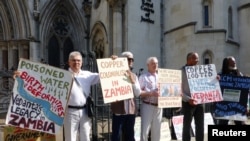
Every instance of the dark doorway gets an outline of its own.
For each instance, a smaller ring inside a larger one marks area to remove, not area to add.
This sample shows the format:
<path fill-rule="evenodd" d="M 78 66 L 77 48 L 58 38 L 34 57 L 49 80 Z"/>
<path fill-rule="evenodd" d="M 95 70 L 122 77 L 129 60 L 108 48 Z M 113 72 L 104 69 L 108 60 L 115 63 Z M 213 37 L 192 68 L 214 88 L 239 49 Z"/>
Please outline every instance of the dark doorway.
<path fill-rule="evenodd" d="M 60 67 L 60 49 L 59 44 L 55 36 L 54 36 L 49 40 L 48 49 L 48 64 L 52 66 L 59 67 Z"/>
<path fill-rule="evenodd" d="M 73 49 L 73 44 L 70 38 L 67 38 L 64 43 L 63 50 L 63 57 L 64 67 L 63 65 L 64 69 L 68 69 L 68 57 L 71 51 L 72 53 Z"/>

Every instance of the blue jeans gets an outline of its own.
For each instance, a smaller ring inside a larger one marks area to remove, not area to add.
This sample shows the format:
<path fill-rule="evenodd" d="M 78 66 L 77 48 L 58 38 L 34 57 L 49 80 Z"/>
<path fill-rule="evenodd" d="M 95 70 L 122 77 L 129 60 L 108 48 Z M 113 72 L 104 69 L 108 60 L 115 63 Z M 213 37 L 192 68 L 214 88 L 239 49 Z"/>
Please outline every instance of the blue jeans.
<path fill-rule="evenodd" d="M 183 120 L 183 128 L 182 137 L 182 141 L 190 141 L 191 139 L 191 123 L 194 116 L 195 130 L 195 137 L 196 141 L 204 141 L 204 111 L 202 103 L 195 106 L 191 106 L 188 102 L 182 102 L 182 108 L 184 117 Z"/>
<path fill-rule="evenodd" d="M 124 141 L 135 141 L 134 136 L 134 131 L 135 119 L 135 115 L 117 115 L 113 114 L 112 121 L 112 141 L 120 141 L 120 137 L 121 133 L 122 132 L 124 139 Z"/>

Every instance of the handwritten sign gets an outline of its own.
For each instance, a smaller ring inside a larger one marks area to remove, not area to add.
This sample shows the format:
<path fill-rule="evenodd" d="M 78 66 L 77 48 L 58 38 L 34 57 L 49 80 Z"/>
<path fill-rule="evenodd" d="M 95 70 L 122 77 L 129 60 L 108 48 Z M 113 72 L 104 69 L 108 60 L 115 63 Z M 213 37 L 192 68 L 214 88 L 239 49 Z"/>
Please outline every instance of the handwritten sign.
<path fill-rule="evenodd" d="M 5 126 L 4 129 L 4 141 L 56 141 L 56 139 L 55 135 L 42 132 L 40 132 L 32 130 L 22 128 L 11 126 Z"/>
<path fill-rule="evenodd" d="M 162 96 L 158 97 L 158 107 L 162 108 L 181 107 L 181 103 L 182 99 L 181 95 L 182 93 L 181 86 L 181 82 L 182 78 L 181 77 L 181 70 L 163 69 L 158 69 L 158 79 L 160 94 Z"/>
<path fill-rule="evenodd" d="M 215 77 L 217 77 L 217 74 L 216 69 L 214 64 L 209 64 L 207 65 L 202 65 L 190 66 L 186 66 L 186 72 L 189 86 L 191 94 L 191 97 L 197 101 L 197 104 L 205 103 L 209 103 L 223 100 L 221 91 L 219 83 L 219 80 Z"/>
<path fill-rule="evenodd" d="M 182 140 L 182 136 L 183 124 L 183 115 L 179 115 L 177 116 L 173 116 L 172 119 L 172 125 L 173 123 L 175 133 L 177 140 Z"/>
<path fill-rule="evenodd" d="M 172 117 L 172 121 L 174 128 L 175 133 L 177 138 L 177 140 L 181 140 L 182 138 L 183 121 L 183 115 L 178 115 L 180 116 L 174 116 Z M 207 134 L 208 132 L 208 125 L 214 125 L 214 123 L 211 113 L 204 113 L 204 134 Z M 195 122 L 193 117 L 191 124 L 191 129 L 194 134 L 195 134 Z"/>
<path fill-rule="evenodd" d="M 216 119 L 222 119 L 235 120 L 246 121 L 247 119 L 246 113 L 247 109 L 247 103 L 250 85 L 250 78 L 248 77 L 237 76 L 227 75 L 221 75 L 220 84 L 223 94 L 224 101 L 218 102 L 215 105 L 214 115 Z"/>
<path fill-rule="evenodd" d="M 127 99 L 132 98 L 134 97 L 133 92 L 132 85 L 130 80 L 126 74 L 127 74 L 126 71 L 129 70 L 128 61 L 127 63 L 127 58 L 118 58 L 114 60 L 110 59 L 111 58 L 108 58 L 104 59 L 97 59 L 97 62 L 99 73 L 102 89 L 103 96 L 104 100 L 104 103 L 108 103 Z"/>
<path fill-rule="evenodd" d="M 23 59 L 20 59 L 18 69 L 21 73 L 19 77 L 16 77 L 13 89 L 13 93 L 6 118 L 6 124 L 11 125 L 22 128 L 55 134 L 58 132 L 63 124 L 65 113 L 65 109 L 70 92 L 72 83 L 72 75 L 70 72 L 44 64 L 38 63 Z"/>
<path fill-rule="evenodd" d="M 134 130 L 134 135 L 135 141 L 141 141 L 140 136 L 141 138 L 141 117 L 137 116 L 139 117 L 136 117 L 135 121 Z"/>
<path fill-rule="evenodd" d="M 163 121 L 161 124 L 161 132 L 160 141 L 170 141 L 171 140 L 171 136 L 170 132 L 169 123 L 167 121 Z"/>

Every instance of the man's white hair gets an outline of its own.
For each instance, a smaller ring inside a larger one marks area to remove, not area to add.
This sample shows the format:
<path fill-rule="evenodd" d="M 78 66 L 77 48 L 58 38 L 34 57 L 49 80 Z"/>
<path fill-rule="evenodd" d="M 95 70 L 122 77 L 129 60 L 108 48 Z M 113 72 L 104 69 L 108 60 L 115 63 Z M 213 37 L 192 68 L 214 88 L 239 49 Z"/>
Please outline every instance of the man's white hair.
<path fill-rule="evenodd" d="M 133 58 L 133 54 L 131 52 L 127 51 L 125 53 L 124 51 L 121 55 L 122 57 Z"/>
<path fill-rule="evenodd" d="M 81 56 L 82 59 L 82 56 L 80 52 L 78 51 L 72 51 L 69 55 L 69 59 L 68 57 L 69 60 L 76 56 Z"/>
<path fill-rule="evenodd" d="M 158 62 L 158 61 L 157 57 L 149 57 L 146 62 L 148 64 L 152 61 Z"/>

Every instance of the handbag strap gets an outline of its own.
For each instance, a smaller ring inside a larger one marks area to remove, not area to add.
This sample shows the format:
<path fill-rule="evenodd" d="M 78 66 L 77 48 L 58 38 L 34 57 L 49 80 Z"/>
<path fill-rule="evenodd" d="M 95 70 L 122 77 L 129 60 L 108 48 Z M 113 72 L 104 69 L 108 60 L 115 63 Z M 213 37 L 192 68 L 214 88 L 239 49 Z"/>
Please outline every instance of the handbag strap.
<path fill-rule="evenodd" d="M 77 85 L 82 91 L 84 95 L 86 98 L 86 100 L 88 96 L 87 96 L 82 87 L 80 83 L 77 79 L 78 78 L 74 77 L 75 80 Z"/>

